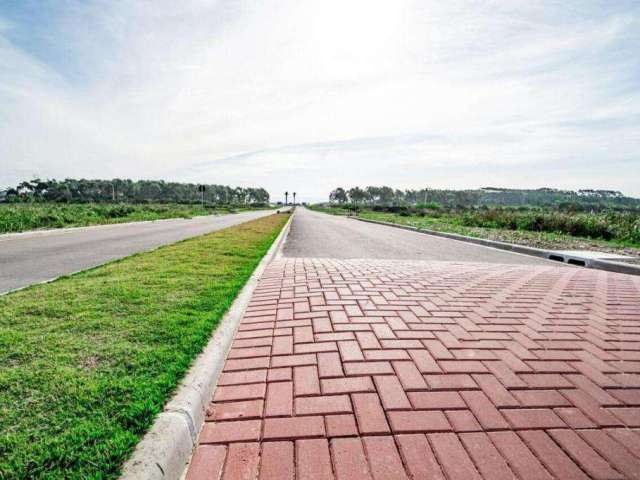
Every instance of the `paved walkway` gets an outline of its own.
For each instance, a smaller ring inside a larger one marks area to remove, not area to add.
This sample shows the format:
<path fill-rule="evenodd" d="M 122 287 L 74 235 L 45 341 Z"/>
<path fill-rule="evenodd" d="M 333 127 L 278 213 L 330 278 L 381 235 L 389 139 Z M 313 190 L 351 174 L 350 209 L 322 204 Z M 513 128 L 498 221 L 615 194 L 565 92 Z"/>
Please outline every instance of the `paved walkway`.
<path fill-rule="evenodd" d="M 222 374 L 187 479 L 445 479 L 605 479 L 640 478 L 640 278 L 587 269 L 442 262 L 372 260 L 281 259 L 267 268 L 242 322 Z"/>

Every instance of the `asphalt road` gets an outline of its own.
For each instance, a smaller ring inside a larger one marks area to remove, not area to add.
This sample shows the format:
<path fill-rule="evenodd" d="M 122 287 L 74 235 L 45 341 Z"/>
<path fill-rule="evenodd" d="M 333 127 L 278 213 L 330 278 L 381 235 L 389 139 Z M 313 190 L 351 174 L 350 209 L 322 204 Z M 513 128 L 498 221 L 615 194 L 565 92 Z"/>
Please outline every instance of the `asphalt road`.
<path fill-rule="evenodd" d="M 312 211 L 304 208 L 297 208 L 283 254 L 288 257 L 351 258 L 361 258 L 482 262 L 506 264 L 547 265 L 559 266 L 556 262 L 468 243 L 355 220 Z"/>
<path fill-rule="evenodd" d="M 28 232 L 19 234 L 0 235 L 0 294 L 5 292 L 99 265 L 107 262 L 175 242 L 232 226 L 272 214 L 275 212 L 269 210 L 223 215 L 196 217 L 189 219 L 178 219 L 53 230 Z"/>

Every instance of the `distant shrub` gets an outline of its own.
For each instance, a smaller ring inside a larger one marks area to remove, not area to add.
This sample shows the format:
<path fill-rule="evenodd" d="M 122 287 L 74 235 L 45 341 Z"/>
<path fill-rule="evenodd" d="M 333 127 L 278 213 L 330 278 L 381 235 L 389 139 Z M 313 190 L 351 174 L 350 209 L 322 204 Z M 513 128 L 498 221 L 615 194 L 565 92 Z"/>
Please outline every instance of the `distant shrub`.
<path fill-rule="evenodd" d="M 579 213 L 572 213 L 552 211 L 491 208 L 491 209 L 468 210 L 461 214 L 461 222 L 464 226 L 545 232 L 553 232 L 582 237 L 588 237 L 597 239 L 630 241 L 636 243 L 640 242 L 640 216 L 636 214 L 611 212 L 605 214 Z"/>
<path fill-rule="evenodd" d="M 429 202 L 425 203 L 418 203 L 415 207 L 418 209 L 439 210 L 443 208 L 441 204 L 437 202 Z"/>

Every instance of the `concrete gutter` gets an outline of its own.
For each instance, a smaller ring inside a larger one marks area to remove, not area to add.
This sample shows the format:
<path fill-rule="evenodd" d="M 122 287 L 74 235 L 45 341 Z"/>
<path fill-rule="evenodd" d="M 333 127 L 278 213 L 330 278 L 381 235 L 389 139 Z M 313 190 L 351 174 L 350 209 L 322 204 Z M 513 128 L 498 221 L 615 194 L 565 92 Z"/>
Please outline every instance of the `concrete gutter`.
<path fill-rule="evenodd" d="M 640 275 L 640 265 L 637 265 L 587 256 L 581 256 L 575 253 L 568 255 L 561 251 L 549 250 L 519 245 L 487 239 L 478 238 L 457 234 L 419 228 L 411 226 L 349 216 L 349 218 L 364 222 L 382 225 L 445 238 L 457 240 L 526 255 L 534 256 L 542 258 L 584 267 L 597 269 L 633 275 Z"/>
<path fill-rule="evenodd" d="M 129 460 L 123 465 L 121 480 L 176 480 L 181 477 L 195 447 L 199 433 L 204 423 L 206 408 L 210 401 L 229 349 L 243 315 L 261 276 L 267 266 L 281 251 L 291 225 L 292 215 L 223 318 L 203 352 L 198 356 L 173 397 L 157 417 L 152 426 L 139 443 Z"/>

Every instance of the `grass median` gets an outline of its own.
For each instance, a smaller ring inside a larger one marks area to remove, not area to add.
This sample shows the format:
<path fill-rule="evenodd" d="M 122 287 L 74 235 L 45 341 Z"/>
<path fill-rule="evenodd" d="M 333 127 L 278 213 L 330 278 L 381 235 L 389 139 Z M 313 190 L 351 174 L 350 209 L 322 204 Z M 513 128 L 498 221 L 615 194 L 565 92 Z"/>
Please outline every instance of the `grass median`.
<path fill-rule="evenodd" d="M 121 466 L 168 399 L 196 356 L 206 344 L 219 321 L 285 224 L 289 215 L 273 215 L 237 226 L 140 254 L 50 283 L 36 286 L 0 297 L 0 479 L 71 478 L 116 478 Z"/>

